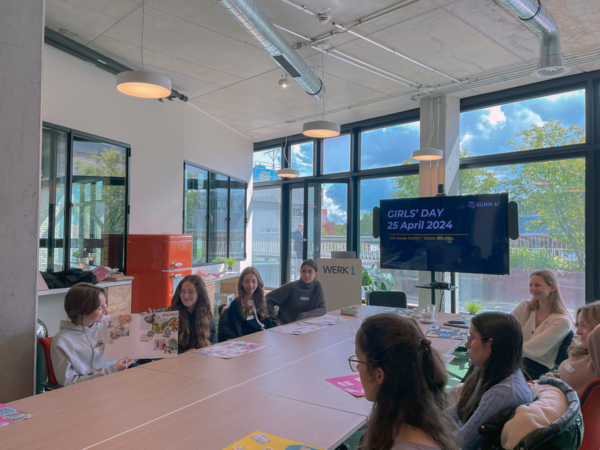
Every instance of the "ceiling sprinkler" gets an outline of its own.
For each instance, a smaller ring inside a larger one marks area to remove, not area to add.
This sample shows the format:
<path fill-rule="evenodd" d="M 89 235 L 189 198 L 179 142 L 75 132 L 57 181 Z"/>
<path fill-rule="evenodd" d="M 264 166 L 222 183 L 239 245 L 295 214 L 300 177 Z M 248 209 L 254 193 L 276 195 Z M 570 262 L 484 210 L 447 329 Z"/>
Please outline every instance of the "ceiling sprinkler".
<path fill-rule="evenodd" d="M 327 25 L 331 20 L 331 15 L 327 13 L 332 10 L 330 9 L 332 8 L 327 8 L 317 13 L 319 22 L 323 25 Z"/>

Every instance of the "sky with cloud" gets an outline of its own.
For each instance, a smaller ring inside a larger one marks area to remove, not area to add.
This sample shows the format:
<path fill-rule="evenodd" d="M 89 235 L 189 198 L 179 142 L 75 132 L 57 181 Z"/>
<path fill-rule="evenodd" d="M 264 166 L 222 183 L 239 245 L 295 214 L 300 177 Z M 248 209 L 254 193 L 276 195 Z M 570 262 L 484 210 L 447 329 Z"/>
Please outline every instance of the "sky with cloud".
<path fill-rule="evenodd" d="M 564 93 L 461 113 L 460 119 L 460 135 L 461 149 L 467 149 L 475 156 L 515 151 L 507 143 L 511 139 L 518 144 L 520 139 L 513 137 L 519 132 L 529 128 L 533 125 L 542 126 L 551 119 L 563 121 L 563 126 L 578 124 L 584 127 L 585 117 L 585 90 L 577 90 Z M 401 136 L 378 132 L 374 144 L 369 151 L 369 164 L 378 161 L 386 161 L 385 165 L 393 165 L 386 162 L 392 160 L 396 165 L 409 158 L 411 151 L 419 147 L 418 126 L 415 135 L 405 136 L 407 142 L 397 143 Z M 393 188 L 392 178 L 362 180 L 361 184 L 360 215 L 371 211 L 374 206 L 378 205 L 380 199 L 389 198 Z"/>

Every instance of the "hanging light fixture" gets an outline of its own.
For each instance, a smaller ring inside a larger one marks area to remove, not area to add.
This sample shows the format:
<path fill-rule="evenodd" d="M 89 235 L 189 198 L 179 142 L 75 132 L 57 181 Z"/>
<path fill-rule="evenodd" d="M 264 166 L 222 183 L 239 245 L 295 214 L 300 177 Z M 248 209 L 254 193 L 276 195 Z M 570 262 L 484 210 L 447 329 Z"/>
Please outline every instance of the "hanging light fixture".
<path fill-rule="evenodd" d="M 288 168 L 283 168 L 277 171 L 277 175 L 281 178 L 294 178 L 299 176 L 299 170 L 290 167 L 286 167 Z M 286 156 L 287 143 L 289 122 L 286 122 L 286 136 L 284 145 L 282 151 L 284 158 L 288 166 L 290 166 L 289 161 Z"/>
<path fill-rule="evenodd" d="M 142 71 L 127 71 L 119 73 L 116 78 L 117 85 L 117 89 L 124 94 L 136 97 L 157 99 L 169 96 L 171 93 L 171 83 L 170 79 L 162 75 L 152 72 L 144 71 L 143 50 L 144 11 L 144 2 L 142 2 L 141 11 L 141 37 L 140 42 Z M 153 28 L 153 40 L 154 38 L 154 26 Z"/>
<path fill-rule="evenodd" d="M 412 158 L 419 161 L 430 161 L 442 159 L 444 154 L 442 150 L 430 147 L 431 140 L 435 129 L 433 119 L 433 100 L 430 96 L 430 123 L 431 133 L 426 148 L 422 148 L 418 150 L 413 151 Z M 439 103 L 438 105 L 438 123 L 439 121 Z M 439 122 L 438 125 L 439 128 Z"/>
<path fill-rule="evenodd" d="M 282 78 L 279 80 L 278 85 L 284 89 L 290 86 L 290 83 L 288 79 L 287 78 L 287 72 L 285 72 L 282 74 Z"/>
<path fill-rule="evenodd" d="M 316 138 L 329 138 L 336 137 L 340 135 L 341 128 L 340 124 L 325 120 L 326 103 L 325 102 L 326 94 L 324 94 L 322 99 L 323 103 L 323 107 L 322 120 L 318 120 L 307 122 L 303 124 L 303 134 L 306 136 Z M 323 84 L 325 79 L 324 58 L 325 50 L 329 48 L 329 43 L 325 43 L 318 46 L 321 50 L 322 60 L 322 77 L 321 84 Z"/>

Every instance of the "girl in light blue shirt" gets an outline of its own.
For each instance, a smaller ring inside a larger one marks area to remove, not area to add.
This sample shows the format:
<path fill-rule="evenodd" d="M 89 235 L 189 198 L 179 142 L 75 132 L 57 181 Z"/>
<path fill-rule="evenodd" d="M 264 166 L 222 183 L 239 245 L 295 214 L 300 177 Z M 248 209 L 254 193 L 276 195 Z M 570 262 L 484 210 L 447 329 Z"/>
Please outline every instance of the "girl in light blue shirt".
<path fill-rule="evenodd" d="M 457 404 L 447 409 L 446 413 L 455 420 L 460 430 L 464 450 L 476 450 L 482 448 L 484 437 L 478 433 L 479 427 L 504 409 L 516 407 L 533 401 L 531 392 L 522 373 L 522 357 L 523 337 L 520 324 L 516 318 L 509 314 L 498 312 L 484 312 L 473 317 L 466 345 L 471 362 L 476 369 L 468 376 L 460 392 Z"/>

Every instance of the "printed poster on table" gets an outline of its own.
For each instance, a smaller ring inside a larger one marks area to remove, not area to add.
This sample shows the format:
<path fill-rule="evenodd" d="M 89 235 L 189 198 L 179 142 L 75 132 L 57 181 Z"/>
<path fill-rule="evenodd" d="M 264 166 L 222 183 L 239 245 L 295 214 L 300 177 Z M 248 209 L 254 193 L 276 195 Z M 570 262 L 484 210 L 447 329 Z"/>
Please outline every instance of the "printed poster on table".
<path fill-rule="evenodd" d="M 363 387 L 359 376 L 357 374 L 351 375 L 333 378 L 327 379 L 325 380 L 337 387 L 357 397 L 361 397 L 365 396 Z"/>
<path fill-rule="evenodd" d="M 224 448 L 223 450 L 262 450 L 266 449 L 277 450 L 324 450 L 320 448 L 307 445 L 258 431 L 256 431 L 231 445 Z"/>
<path fill-rule="evenodd" d="M 441 338 L 459 340 L 467 340 L 467 330 L 441 327 L 436 325 L 431 325 L 426 333 L 427 337 Z"/>
<path fill-rule="evenodd" d="M 104 360 L 117 360 L 127 357 L 137 359 L 171 358 L 177 356 L 178 343 L 179 311 L 169 311 L 149 314 L 130 314 L 109 316 L 109 326 L 104 341 L 105 341 Z"/>
<path fill-rule="evenodd" d="M 299 335 L 304 334 L 315 331 L 320 330 L 327 327 L 329 325 L 317 324 L 313 324 L 306 322 L 298 322 L 271 328 L 267 331 L 271 331 L 288 334 Z"/>
<path fill-rule="evenodd" d="M 24 412 L 0 403 L 0 428 L 21 422 L 28 419 L 33 418 L 33 416 Z"/>
<path fill-rule="evenodd" d="M 221 344 L 208 347 L 202 348 L 194 352 L 200 354 L 219 357 L 219 358 L 228 359 L 232 358 L 256 351 L 267 346 L 265 345 L 242 341 L 229 341 Z"/>
<path fill-rule="evenodd" d="M 346 317 L 336 316 L 328 314 L 319 317 L 315 317 L 308 320 L 304 321 L 304 323 L 312 324 L 325 325 L 335 325 L 351 319 L 352 318 Z"/>

